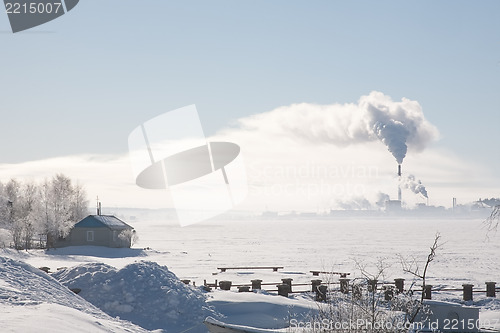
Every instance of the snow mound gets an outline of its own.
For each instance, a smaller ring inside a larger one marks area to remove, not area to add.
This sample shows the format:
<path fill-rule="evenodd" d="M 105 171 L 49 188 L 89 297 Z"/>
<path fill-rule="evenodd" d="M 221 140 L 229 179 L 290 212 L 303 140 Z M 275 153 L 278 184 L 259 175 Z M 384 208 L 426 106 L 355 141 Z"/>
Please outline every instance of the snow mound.
<path fill-rule="evenodd" d="M 68 288 L 81 288 L 80 296 L 112 316 L 128 320 L 147 329 L 164 329 L 174 332 L 180 332 L 188 329 L 192 332 L 206 332 L 202 321 L 208 316 L 220 317 L 206 302 L 205 294 L 201 291 L 180 281 L 166 266 L 161 266 L 154 262 L 142 261 L 127 265 L 119 270 L 105 264 L 99 263 L 84 264 L 57 272 L 52 275 Z"/>
<path fill-rule="evenodd" d="M 48 274 L 30 265 L 20 261 L 0 256 L 0 313 L 8 319 L 2 320 L 2 332 L 34 332 L 39 331 L 39 324 L 44 317 L 44 328 L 53 332 L 66 332 L 71 325 L 71 332 L 88 332 L 91 327 L 94 332 L 143 332 L 144 330 L 137 326 L 130 323 L 112 318 L 62 285 Z M 75 326 L 74 320 L 77 316 L 80 326 Z M 57 308 L 57 312 L 52 311 Z"/>
<path fill-rule="evenodd" d="M 88 308 L 90 304 L 77 296 L 67 288 L 63 286 L 46 273 L 41 270 L 23 262 L 8 258 L 0 257 L 0 301 L 5 301 L 12 305 L 33 305 L 45 302 L 54 303 L 62 305 L 84 310 Z"/>

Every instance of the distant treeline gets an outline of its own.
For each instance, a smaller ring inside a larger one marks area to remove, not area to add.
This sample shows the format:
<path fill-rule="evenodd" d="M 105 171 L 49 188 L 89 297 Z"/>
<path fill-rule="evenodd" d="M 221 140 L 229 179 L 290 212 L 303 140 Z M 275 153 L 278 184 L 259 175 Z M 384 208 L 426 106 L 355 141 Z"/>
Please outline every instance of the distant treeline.
<path fill-rule="evenodd" d="M 492 198 L 488 199 L 480 199 L 479 201 L 484 203 L 491 207 L 497 206 L 500 205 L 500 198 Z"/>
<path fill-rule="evenodd" d="M 0 227 L 8 230 L 12 238 L 12 245 L 17 249 L 29 249 L 35 247 L 51 247 L 54 241 L 58 238 L 67 236 L 73 225 L 88 214 L 88 202 L 85 189 L 79 184 L 73 184 L 71 179 L 62 174 L 57 174 L 50 179 L 45 179 L 41 184 L 29 181 L 23 182 L 13 179 L 5 183 L 0 182 Z M 0 244 L 6 246 L 11 244 Z"/>

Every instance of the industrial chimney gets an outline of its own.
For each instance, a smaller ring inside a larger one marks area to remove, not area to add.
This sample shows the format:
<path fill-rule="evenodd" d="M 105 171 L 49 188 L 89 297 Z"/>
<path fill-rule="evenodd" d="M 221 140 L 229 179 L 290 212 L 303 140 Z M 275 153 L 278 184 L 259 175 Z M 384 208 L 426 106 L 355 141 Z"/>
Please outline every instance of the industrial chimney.
<path fill-rule="evenodd" d="M 401 187 L 401 174 L 402 176 L 401 169 L 401 164 L 398 164 L 398 175 L 399 179 L 398 186 L 398 199 L 401 203 L 402 198 Z"/>

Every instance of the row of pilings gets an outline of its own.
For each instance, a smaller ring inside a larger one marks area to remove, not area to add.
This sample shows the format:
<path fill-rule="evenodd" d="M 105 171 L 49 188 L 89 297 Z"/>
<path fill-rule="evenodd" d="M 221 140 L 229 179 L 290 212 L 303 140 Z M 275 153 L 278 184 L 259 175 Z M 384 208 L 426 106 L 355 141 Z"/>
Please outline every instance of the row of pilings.
<path fill-rule="evenodd" d="M 316 300 L 321 301 L 326 301 L 326 297 L 330 284 L 338 284 L 341 286 L 337 290 L 344 294 L 348 294 L 352 292 L 354 297 L 361 296 L 362 288 L 360 284 L 351 284 L 349 278 L 340 278 L 338 283 L 324 283 L 319 279 L 314 279 L 309 283 L 292 284 L 293 278 L 283 278 L 280 283 L 263 283 L 263 280 L 255 279 L 251 280 L 251 284 L 237 285 L 228 280 L 216 282 L 213 284 L 208 284 L 205 279 L 204 286 L 208 291 L 213 287 L 223 290 L 231 290 L 232 287 L 236 287 L 239 292 L 248 292 L 263 289 L 263 286 L 275 286 L 278 290 L 267 290 L 270 291 L 277 291 L 278 295 L 288 297 L 290 293 L 312 292 L 316 292 Z M 462 291 L 464 301 L 473 301 L 473 293 L 486 293 L 486 297 L 490 297 L 495 298 L 498 289 L 495 282 L 485 282 L 486 290 L 474 290 L 474 285 L 470 284 L 463 284 L 461 288 L 434 288 L 433 285 L 426 284 L 422 287 L 423 299 L 432 299 L 432 292 L 451 291 Z M 396 294 L 405 293 L 405 279 L 398 278 L 392 283 L 381 283 L 377 280 L 366 280 L 366 287 L 369 292 L 375 292 L 379 290 L 379 285 L 383 284 L 381 289 L 384 293 L 385 300 L 390 300 Z M 292 287 L 299 287 L 310 286 L 309 290 L 294 291 Z"/>

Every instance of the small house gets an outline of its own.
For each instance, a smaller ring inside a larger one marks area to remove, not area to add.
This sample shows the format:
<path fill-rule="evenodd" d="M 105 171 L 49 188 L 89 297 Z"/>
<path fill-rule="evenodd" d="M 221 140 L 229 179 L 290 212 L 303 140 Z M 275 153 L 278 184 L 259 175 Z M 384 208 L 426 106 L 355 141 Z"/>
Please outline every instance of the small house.
<path fill-rule="evenodd" d="M 74 225 L 69 234 L 64 239 L 60 239 L 56 242 L 55 247 L 77 246 L 90 245 L 103 246 L 115 248 L 130 248 L 131 246 L 132 236 L 134 232 L 134 228 L 116 217 L 111 215 L 89 215 Z"/>

